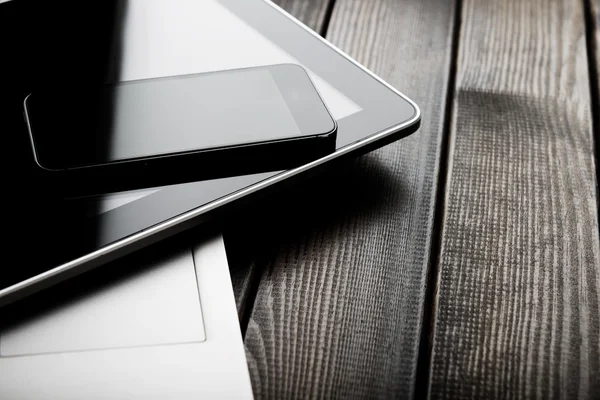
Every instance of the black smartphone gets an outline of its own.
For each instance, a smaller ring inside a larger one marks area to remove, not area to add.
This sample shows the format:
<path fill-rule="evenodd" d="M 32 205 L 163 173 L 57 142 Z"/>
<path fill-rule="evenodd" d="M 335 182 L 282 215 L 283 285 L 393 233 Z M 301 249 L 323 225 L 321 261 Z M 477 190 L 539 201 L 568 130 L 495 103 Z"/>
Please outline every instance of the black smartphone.
<path fill-rule="evenodd" d="M 305 70 L 294 63 L 133 81 L 99 87 L 54 86 L 28 95 L 23 103 L 35 161 L 41 172 L 56 179 L 69 194 L 85 194 L 163 185 L 292 168 L 334 152 L 337 125 Z"/>

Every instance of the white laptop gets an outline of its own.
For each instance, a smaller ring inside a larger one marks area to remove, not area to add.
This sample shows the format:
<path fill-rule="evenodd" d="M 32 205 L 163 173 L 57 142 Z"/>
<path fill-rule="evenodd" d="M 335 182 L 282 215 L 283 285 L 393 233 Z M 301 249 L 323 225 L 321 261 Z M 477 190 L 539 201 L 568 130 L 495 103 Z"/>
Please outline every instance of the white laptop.
<path fill-rule="evenodd" d="M 222 236 L 218 235 L 192 248 L 177 249 L 131 275 L 71 299 L 68 303 L 48 309 L 32 318 L 25 316 L 18 324 L 10 326 L 0 333 L 0 399 L 146 399 L 252 398 L 252 392 Z"/>

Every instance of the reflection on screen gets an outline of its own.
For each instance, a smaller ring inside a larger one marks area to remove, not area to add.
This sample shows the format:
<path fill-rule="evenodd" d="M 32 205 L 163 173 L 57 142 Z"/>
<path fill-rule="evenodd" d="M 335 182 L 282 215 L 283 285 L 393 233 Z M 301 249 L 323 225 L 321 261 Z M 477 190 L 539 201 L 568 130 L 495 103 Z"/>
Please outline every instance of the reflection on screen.
<path fill-rule="evenodd" d="M 161 188 L 152 188 L 150 189 L 143 189 L 104 195 L 96 197 L 88 201 L 92 206 L 88 208 L 93 211 L 92 215 L 98 215 L 107 212 L 124 205 L 142 198 L 158 191 Z"/>
<path fill-rule="evenodd" d="M 192 75 L 178 78 L 131 82 L 118 86 L 111 91 L 115 104 L 115 119 L 110 134 L 110 150 L 99 162 L 180 152 L 203 148 L 213 148 L 244 143 L 251 143 L 287 138 L 302 134 L 278 87 L 269 70 L 252 68 L 208 74 Z"/>
<path fill-rule="evenodd" d="M 120 80 L 129 80 L 195 73 L 283 63 L 301 63 L 215 0 L 192 0 L 178 1 L 176 8 L 170 1 L 154 0 L 130 0 L 128 4 L 126 27 L 124 34 L 123 55 Z M 359 106 L 317 75 L 309 71 L 312 79 L 334 117 L 338 120 L 362 110 Z M 161 29 L 146 29 L 150 26 L 161 26 Z M 196 48 L 189 48 L 189 43 L 196 43 Z"/>
<path fill-rule="evenodd" d="M 123 49 L 123 57 L 121 61 L 120 80 L 132 80 L 224 70 L 283 63 L 303 64 L 230 11 L 216 0 L 180 0 L 175 8 L 169 1 L 157 0 L 130 0 L 127 4 Z M 314 83 L 334 117 L 338 120 L 361 111 L 361 107 L 316 74 L 307 69 Z M 115 195 L 107 195 L 98 200 L 115 203 L 112 199 Z M 101 213 L 113 208 L 100 207 Z M 194 48 L 189 48 L 189 43 L 196 43 Z M 161 26 L 160 30 L 149 27 Z"/>

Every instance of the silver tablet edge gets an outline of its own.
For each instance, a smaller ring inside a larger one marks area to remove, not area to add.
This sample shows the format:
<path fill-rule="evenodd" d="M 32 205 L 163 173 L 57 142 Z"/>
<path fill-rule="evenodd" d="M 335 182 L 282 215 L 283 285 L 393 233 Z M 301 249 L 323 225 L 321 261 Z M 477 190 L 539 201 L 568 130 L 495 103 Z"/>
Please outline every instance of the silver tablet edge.
<path fill-rule="evenodd" d="M 344 52 L 326 40 L 280 7 L 268 0 L 263 0 L 323 43 L 339 53 L 356 66 L 384 85 L 409 103 L 414 108 L 415 113 L 411 119 L 379 133 L 368 137 L 346 146 L 329 155 L 294 169 L 283 172 L 197 208 L 148 228 L 95 251 L 1 290 L 0 291 L 0 307 L 74 276 L 78 275 L 126 254 L 188 229 L 195 225 L 194 219 L 207 212 L 293 176 L 330 161 L 338 157 L 397 132 L 418 122 L 421 117 L 421 111 L 416 103 L 353 59 Z"/>

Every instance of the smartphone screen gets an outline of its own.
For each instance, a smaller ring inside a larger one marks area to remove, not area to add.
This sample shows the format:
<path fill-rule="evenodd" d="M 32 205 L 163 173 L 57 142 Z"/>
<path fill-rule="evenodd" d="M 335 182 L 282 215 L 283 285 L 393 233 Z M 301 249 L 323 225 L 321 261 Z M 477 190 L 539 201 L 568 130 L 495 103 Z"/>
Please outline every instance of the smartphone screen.
<path fill-rule="evenodd" d="M 25 101 L 25 109 L 36 160 L 39 166 L 48 170 L 62 170 L 194 151 L 285 140 L 293 138 L 323 135 L 331 132 L 335 124 L 305 71 L 299 66 L 291 64 L 269 66 L 126 82 L 99 88 L 77 87 L 54 88 L 30 94 Z"/>

